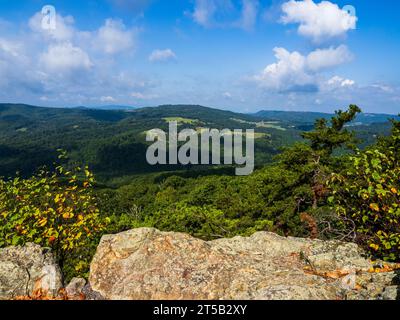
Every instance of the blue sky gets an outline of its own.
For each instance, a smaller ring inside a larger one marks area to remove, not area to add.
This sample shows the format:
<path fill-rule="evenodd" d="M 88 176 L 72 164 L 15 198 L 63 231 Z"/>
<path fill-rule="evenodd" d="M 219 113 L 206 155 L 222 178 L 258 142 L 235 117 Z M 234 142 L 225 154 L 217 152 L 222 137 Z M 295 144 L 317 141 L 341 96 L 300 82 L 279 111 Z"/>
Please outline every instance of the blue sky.
<path fill-rule="evenodd" d="M 277 0 L 154 0 L 50 1 L 32 0 L 20 1 L 0 0 L 0 102 L 19 102 L 45 106 L 112 105 L 152 106 L 162 104 L 197 104 L 243 112 L 251 112 L 263 109 L 330 111 L 355 103 L 367 112 L 400 113 L 400 35 L 400 2 L 391 0 L 375 2 L 363 0 L 348 1 Z M 56 10 L 56 30 L 42 28 L 43 17 L 41 10 L 44 5 L 53 5 Z M 355 11 L 343 11 L 344 6 L 350 4 Z"/>

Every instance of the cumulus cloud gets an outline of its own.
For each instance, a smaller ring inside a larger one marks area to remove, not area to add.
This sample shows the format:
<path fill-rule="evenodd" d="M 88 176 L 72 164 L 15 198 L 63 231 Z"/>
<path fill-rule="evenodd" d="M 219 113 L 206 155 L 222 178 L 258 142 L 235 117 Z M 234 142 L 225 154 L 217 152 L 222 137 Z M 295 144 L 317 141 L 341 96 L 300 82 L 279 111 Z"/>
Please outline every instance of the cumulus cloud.
<path fill-rule="evenodd" d="M 278 62 L 268 65 L 261 74 L 255 76 L 255 80 L 257 80 L 261 86 L 269 88 L 278 91 L 316 91 L 315 80 L 313 76 L 307 72 L 306 58 L 298 52 L 290 52 L 283 48 L 275 48 L 274 50 L 276 58 Z"/>
<path fill-rule="evenodd" d="M 20 43 L 13 41 L 12 41 L 5 39 L 0 38 L 0 59 L 1 57 L 10 56 L 16 58 L 20 56 L 20 51 L 22 46 Z"/>
<path fill-rule="evenodd" d="M 322 71 L 338 66 L 351 60 L 351 55 L 347 48 L 343 45 L 336 48 L 318 49 L 312 52 L 307 55 L 303 55 L 296 51 L 290 52 L 284 48 L 275 48 L 274 51 L 277 62 L 269 65 L 265 68 L 261 74 L 255 76 L 254 79 L 262 86 L 280 92 L 297 91 L 310 92 L 314 92 L 318 90 L 319 76 Z"/>
<path fill-rule="evenodd" d="M 49 43 L 56 42 L 71 42 L 78 43 L 82 46 L 87 47 L 91 45 L 93 49 L 111 55 L 131 50 L 134 48 L 137 31 L 135 28 L 128 29 L 121 20 L 107 19 L 104 24 L 97 30 L 90 32 L 77 30 L 74 25 L 75 23 L 73 16 L 66 16 L 56 15 L 57 23 L 57 28 L 53 29 L 43 29 L 41 23 L 43 15 L 39 12 L 34 15 L 29 21 L 29 27 L 33 32 L 33 36 L 40 37 L 45 41 Z"/>
<path fill-rule="evenodd" d="M 352 86 L 355 84 L 355 81 L 350 79 L 345 79 L 341 82 L 341 86 L 343 87 L 347 87 Z"/>
<path fill-rule="evenodd" d="M 107 102 L 109 103 L 116 102 L 116 99 L 114 97 L 110 96 L 102 96 L 100 99 L 101 102 Z"/>
<path fill-rule="evenodd" d="M 145 78 L 114 59 L 114 55 L 131 54 L 135 48 L 137 29 L 128 27 L 118 20 L 109 19 L 97 28 L 89 31 L 79 29 L 75 26 L 74 17 L 57 15 L 57 30 L 44 30 L 41 26 L 42 13 L 36 13 L 27 22 L 27 29 L 22 24 L 20 31 L 14 26 L 8 37 L 0 36 L 0 100 L 18 101 L 19 97 L 24 97 L 32 103 L 48 102 L 64 104 L 83 104 L 98 101 L 113 103 L 114 97 L 118 97 L 118 101 L 128 101 L 132 98 L 129 93 L 137 88 L 144 90 L 151 86 Z"/>
<path fill-rule="evenodd" d="M 339 76 L 335 76 L 333 77 L 327 81 L 327 84 L 332 87 L 334 88 L 341 87 L 350 87 L 355 85 L 355 81 L 350 79 L 346 79 Z"/>
<path fill-rule="evenodd" d="M 71 16 L 66 16 L 64 17 L 58 14 L 56 16 L 56 22 L 57 27 L 54 29 L 42 29 L 42 22 L 43 16 L 41 12 L 39 12 L 29 19 L 29 26 L 33 32 L 37 35 L 41 35 L 48 40 L 63 41 L 68 41 L 72 39 L 75 35 L 76 31 L 74 27 L 74 18 Z"/>
<path fill-rule="evenodd" d="M 41 63 L 45 69 L 51 72 L 69 72 L 81 70 L 89 70 L 93 65 L 87 53 L 78 47 L 74 47 L 71 43 L 62 43 L 60 44 L 50 45 L 47 51 L 42 54 L 40 58 Z"/>
<path fill-rule="evenodd" d="M 19 59 L 18 44 L 5 39 L 0 38 L 0 88 L 4 89 L 7 87 L 10 80 L 10 76 L 13 74 L 11 70 L 14 65 L 18 66 Z"/>
<path fill-rule="evenodd" d="M 36 69 L 31 67 L 35 62 L 34 55 L 32 58 L 32 53 L 24 46 L 24 42 L 17 40 L 0 38 L 0 94 L 21 95 L 26 91 L 35 92 L 43 91 L 43 85 L 42 81 L 43 75 Z"/>
<path fill-rule="evenodd" d="M 341 45 L 336 48 L 331 47 L 327 49 L 318 49 L 310 53 L 307 57 L 307 65 L 310 70 L 314 71 L 318 71 L 334 67 L 348 62 L 353 59 L 353 55 L 345 45 Z"/>
<path fill-rule="evenodd" d="M 116 54 L 125 51 L 130 50 L 134 47 L 136 31 L 133 29 L 127 29 L 125 25 L 119 20 L 107 19 L 104 26 L 101 27 L 97 32 L 94 42 L 94 46 L 102 51 L 107 54 Z"/>
<path fill-rule="evenodd" d="M 174 60 L 177 58 L 175 53 L 170 49 L 168 49 L 162 50 L 158 49 L 156 50 L 155 50 L 150 54 L 149 59 L 150 62 L 165 62 L 169 61 Z"/>
<path fill-rule="evenodd" d="M 338 5 L 328 1 L 323 1 L 317 4 L 312 0 L 303 0 L 299 1 L 291 0 L 282 5 L 282 10 L 284 14 L 281 18 L 281 22 L 285 24 L 296 23 L 294 24 L 299 24 L 298 33 L 303 36 L 308 37 L 317 42 L 346 35 L 348 31 L 356 28 L 358 18 L 347 11 L 341 9 Z"/>

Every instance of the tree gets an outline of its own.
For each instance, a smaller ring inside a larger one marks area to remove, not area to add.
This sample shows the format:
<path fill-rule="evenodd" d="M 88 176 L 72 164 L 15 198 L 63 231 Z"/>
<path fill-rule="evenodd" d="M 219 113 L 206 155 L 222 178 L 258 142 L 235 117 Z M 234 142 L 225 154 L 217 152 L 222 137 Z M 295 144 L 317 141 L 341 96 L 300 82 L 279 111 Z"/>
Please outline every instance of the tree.
<path fill-rule="evenodd" d="M 345 125 L 354 120 L 357 115 L 361 110 L 357 105 L 350 105 L 347 111 L 340 110 L 335 112 L 336 115 L 330 120 L 330 126 L 328 120 L 324 119 L 320 119 L 316 121 L 314 131 L 308 132 L 302 134 L 303 138 L 310 141 L 311 147 L 314 152 L 318 153 L 322 160 L 328 160 L 335 149 L 345 146 L 350 149 L 354 149 L 354 142 L 355 142 L 353 133 L 346 129 L 345 130 Z"/>
<path fill-rule="evenodd" d="M 355 140 L 352 132 L 346 129 L 345 125 L 354 120 L 357 114 L 361 112 L 360 108 L 355 105 L 350 105 L 347 111 L 340 110 L 335 112 L 335 116 L 329 121 L 325 119 L 318 119 L 315 124 L 315 128 L 313 131 L 302 133 L 303 138 L 309 142 L 299 143 L 287 149 L 278 157 L 285 169 L 297 172 L 299 176 L 299 184 L 308 185 L 312 192 L 312 209 L 317 210 L 319 201 L 326 196 L 327 192 L 325 184 L 332 169 L 337 163 L 333 156 L 333 152 L 337 149 L 345 147 L 353 149 Z M 298 199 L 303 202 L 308 199 Z"/>

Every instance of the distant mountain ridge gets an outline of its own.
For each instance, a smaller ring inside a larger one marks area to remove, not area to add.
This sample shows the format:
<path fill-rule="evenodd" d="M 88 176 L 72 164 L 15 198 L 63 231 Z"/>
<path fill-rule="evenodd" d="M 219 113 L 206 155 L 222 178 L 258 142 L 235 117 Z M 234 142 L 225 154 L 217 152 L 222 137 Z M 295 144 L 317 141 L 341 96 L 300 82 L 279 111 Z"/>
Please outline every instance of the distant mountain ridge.
<path fill-rule="evenodd" d="M 318 119 L 322 118 L 329 119 L 334 115 L 329 113 L 298 111 L 289 111 L 267 110 L 263 110 L 253 114 L 251 114 L 257 117 L 272 120 L 282 121 L 286 121 L 305 124 L 314 123 Z M 400 116 L 385 114 L 367 113 L 363 113 L 358 115 L 354 123 L 366 124 L 377 123 L 382 123 L 386 122 L 390 119 L 400 120 Z"/>
<path fill-rule="evenodd" d="M 24 119 L 27 121 L 35 119 L 38 117 L 56 120 L 72 117 L 87 118 L 91 118 L 97 120 L 114 122 L 133 117 L 141 119 L 151 118 L 184 117 L 204 120 L 214 124 L 216 119 L 224 119 L 224 122 L 239 118 L 245 122 L 272 121 L 278 121 L 287 125 L 313 125 L 318 118 L 330 119 L 333 114 L 320 112 L 264 110 L 252 114 L 242 113 L 197 105 L 163 105 L 152 107 L 137 108 L 130 106 L 115 105 L 94 107 L 80 106 L 72 108 L 46 107 L 42 107 L 24 104 L 6 104 L 0 103 L 0 120 Z M 400 120 L 400 116 L 387 114 L 363 113 L 358 115 L 352 125 L 369 125 L 373 123 L 386 123 L 391 119 Z"/>
<path fill-rule="evenodd" d="M 137 107 L 121 105 L 106 105 L 102 106 L 79 106 L 74 108 L 77 109 L 84 109 L 99 110 L 103 110 L 108 111 L 106 110 L 113 111 L 128 111 L 137 109 Z"/>

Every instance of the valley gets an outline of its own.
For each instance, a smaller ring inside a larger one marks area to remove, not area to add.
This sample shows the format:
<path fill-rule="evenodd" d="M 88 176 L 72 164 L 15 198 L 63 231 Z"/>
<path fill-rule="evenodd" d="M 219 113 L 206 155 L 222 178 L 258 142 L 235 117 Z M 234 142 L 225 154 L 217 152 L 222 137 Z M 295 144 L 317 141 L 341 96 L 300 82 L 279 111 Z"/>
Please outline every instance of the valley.
<path fill-rule="evenodd" d="M 62 109 L 58 108 L 43 108 L 25 105 L 0 104 L 0 176 L 11 177 L 17 172 L 24 176 L 32 175 L 39 167 L 45 165 L 50 166 L 57 156 L 57 149 L 67 150 L 72 160 L 90 164 L 99 181 L 106 183 L 112 183 L 125 177 L 154 173 L 179 171 L 183 172 L 194 169 L 182 166 L 153 167 L 148 165 L 145 158 L 146 150 L 149 144 L 145 140 L 145 132 L 154 128 L 167 129 L 169 121 L 178 121 L 180 127 L 201 131 L 202 127 L 221 129 L 255 129 L 255 165 L 259 168 L 273 161 L 273 157 L 277 155 L 283 147 L 288 146 L 301 139 L 301 132 L 313 129 L 314 121 L 319 117 L 328 118 L 332 115 L 313 113 L 264 111 L 256 114 L 242 114 L 199 106 L 180 105 L 138 109 L 112 110 L 81 108 Z M 356 122 L 360 124 L 353 128 L 362 141 L 362 146 L 373 143 L 377 135 L 388 134 L 390 126 L 387 115 L 378 115 L 372 116 L 360 115 Z M 223 168 L 201 167 L 195 170 L 205 172 L 224 169 Z M 378 122 L 370 122 L 374 118 Z"/>

